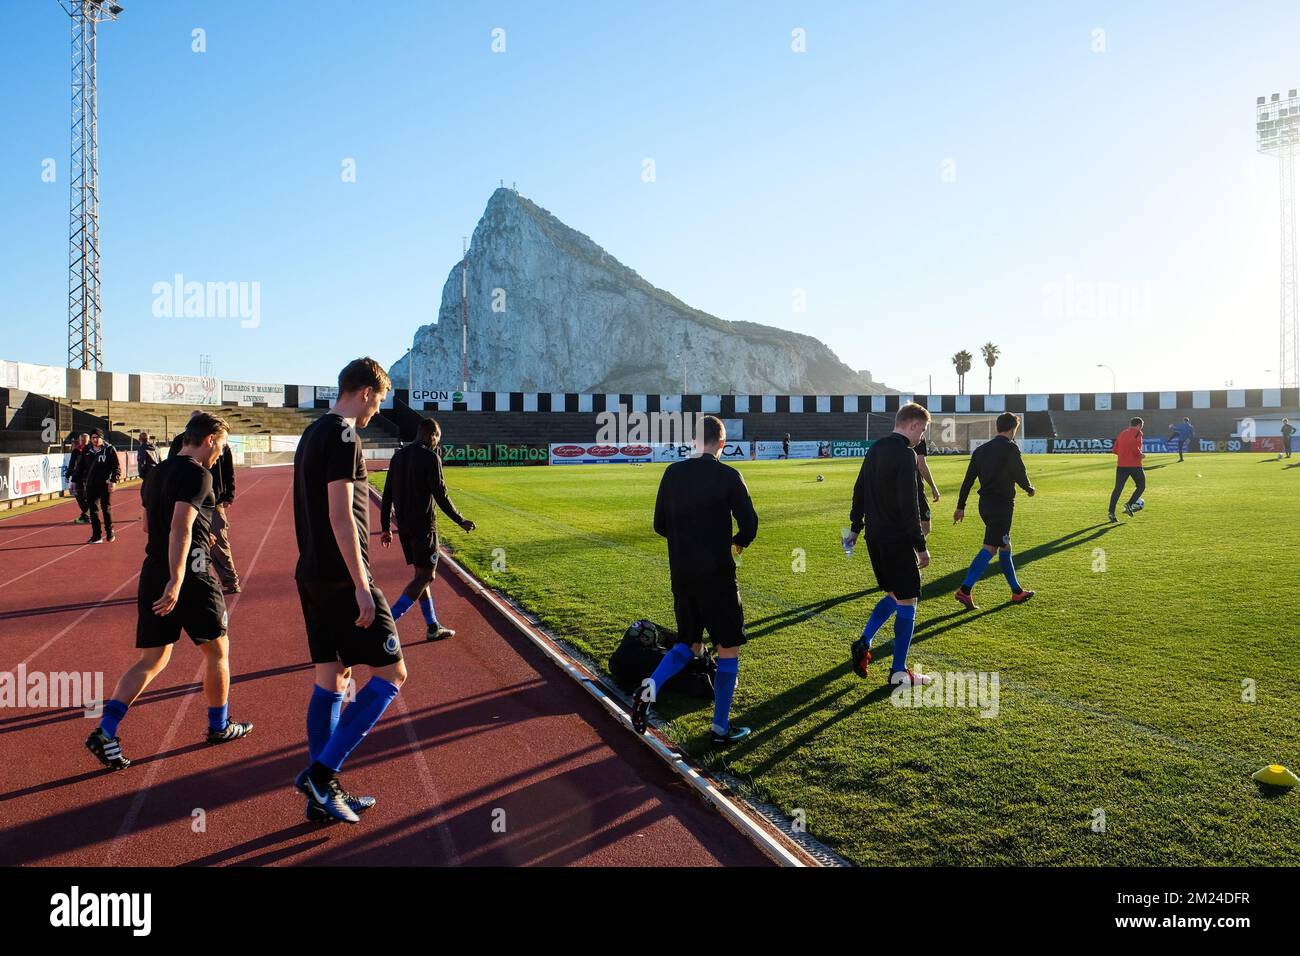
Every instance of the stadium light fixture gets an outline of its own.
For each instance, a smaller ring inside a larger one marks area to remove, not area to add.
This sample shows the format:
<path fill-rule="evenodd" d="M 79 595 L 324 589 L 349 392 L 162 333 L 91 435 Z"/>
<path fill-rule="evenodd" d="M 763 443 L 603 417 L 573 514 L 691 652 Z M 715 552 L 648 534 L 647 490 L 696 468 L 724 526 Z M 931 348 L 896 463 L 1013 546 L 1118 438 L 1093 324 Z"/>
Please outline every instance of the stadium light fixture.
<path fill-rule="evenodd" d="M 1257 97 L 1255 102 L 1257 145 L 1258 152 L 1279 159 L 1281 249 L 1279 357 L 1279 384 L 1282 388 L 1300 386 L 1300 311 L 1297 307 L 1297 256 L 1295 196 L 1295 158 L 1300 152 L 1300 92 L 1291 88 L 1285 98 L 1279 93 Z"/>
<path fill-rule="evenodd" d="M 1099 364 L 1095 367 L 1108 369 L 1112 377 L 1112 393 L 1117 392 L 1116 377 L 1115 373 L 1112 367 L 1102 363 L 1097 363 Z"/>

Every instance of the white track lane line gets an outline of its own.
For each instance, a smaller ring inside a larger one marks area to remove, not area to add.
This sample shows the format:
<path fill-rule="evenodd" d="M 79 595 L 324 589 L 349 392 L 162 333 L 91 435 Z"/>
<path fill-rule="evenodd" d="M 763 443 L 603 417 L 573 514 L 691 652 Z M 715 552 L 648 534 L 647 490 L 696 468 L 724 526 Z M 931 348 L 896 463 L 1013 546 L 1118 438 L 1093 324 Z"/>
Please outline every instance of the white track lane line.
<path fill-rule="evenodd" d="M 100 609 L 98 605 L 113 599 L 123 588 L 137 579 L 140 571 L 136 571 L 93 606 L 89 608 L 75 620 L 60 631 L 34 651 L 17 666 L 24 666 L 72 630 L 93 612 Z M 256 487 L 261 481 L 254 483 L 252 487 Z"/>
<path fill-rule="evenodd" d="M 396 701 L 401 712 L 401 721 L 408 743 L 408 747 L 415 760 L 421 781 L 430 805 L 429 809 L 432 816 L 443 809 L 444 802 L 436 789 L 433 776 L 429 768 L 410 721 L 410 713 L 400 693 Z M 449 866 L 460 866 L 462 862 L 449 829 L 445 822 L 440 822 L 436 828 Z"/>
<path fill-rule="evenodd" d="M 0 539 L 0 544 L 8 545 L 32 536 L 49 531 L 57 527 L 87 527 L 83 525 L 78 525 L 74 522 L 62 522 L 54 524 L 49 524 L 14 538 L 6 538 Z M 46 510 L 55 510 L 52 508 Z M 0 528 L 4 527 L 0 524 Z"/>
<path fill-rule="evenodd" d="M 0 583 L 0 590 L 28 576 L 70 556 L 79 552 L 88 547 L 92 547 L 87 543 L 83 543 L 82 545 L 74 547 L 73 549 L 62 554 L 7 581 Z M 113 543 L 105 542 L 98 546 L 105 547 L 111 547 Z"/>

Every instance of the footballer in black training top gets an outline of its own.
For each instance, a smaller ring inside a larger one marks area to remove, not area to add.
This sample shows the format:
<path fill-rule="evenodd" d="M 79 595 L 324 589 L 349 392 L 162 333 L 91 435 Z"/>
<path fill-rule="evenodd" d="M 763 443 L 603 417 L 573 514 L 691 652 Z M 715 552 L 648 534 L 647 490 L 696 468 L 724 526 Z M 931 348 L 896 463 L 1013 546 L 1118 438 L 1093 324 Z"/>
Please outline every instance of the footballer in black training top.
<path fill-rule="evenodd" d="M 476 525 L 460 514 L 448 496 L 438 446 L 441 433 L 439 424 L 433 419 L 423 419 L 417 429 L 416 441 L 398 450 L 390 461 L 381 502 L 381 541 L 386 548 L 392 543 L 391 514 L 396 506 L 399 539 L 406 563 L 414 569 L 414 575 L 391 610 L 395 621 L 418 601 L 425 619 L 427 640 L 440 640 L 454 637 L 455 631 L 445 627 L 437 620 L 431 587 L 438 561 L 437 512 L 434 504 L 466 532 L 474 531 Z"/>
<path fill-rule="evenodd" d="M 316 681 L 307 711 L 307 740 L 310 765 L 295 779 L 295 786 L 307 796 L 306 818 L 359 823 L 359 813 L 374 805 L 374 798 L 352 796 L 336 777 L 345 759 L 375 725 L 396 696 L 407 675 L 395 623 L 383 594 L 373 583 L 368 558 L 370 504 L 366 469 L 358 430 L 370 422 L 391 386 L 388 376 L 372 358 L 352 360 L 339 374 L 339 395 L 331 410 L 303 431 L 294 458 L 294 516 L 299 555 L 295 574 Z M 343 713 L 343 700 L 354 665 L 369 665 L 372 675 Z"/>
<path fill-rule="evenodd" d="M 144 488 L 147 529 L 146 556 L 139 575 L 136 645 L 141 651 L 139 660 L 119 679 L 111 699 L 104 704 L 102 719 L 85 744 L 105 766 L 117 771 L 131 765 L 121 751 L 118 728 L 131 704 L 166 666 L 183 629 L 205 656 L 203 684 L 208 706 L 207 743 L 223 743 L 244 737 L 253 729 L 252 723 L 231 721 L 228 715 L 229 667 L 228 618 L 223 596 L 208 571 L 212 516 L 215 502 L 209 468 L 221 456 L 229 430 L 225 421 L 202 412 L 189 421 L 179 454 L 158 465 Z"/>

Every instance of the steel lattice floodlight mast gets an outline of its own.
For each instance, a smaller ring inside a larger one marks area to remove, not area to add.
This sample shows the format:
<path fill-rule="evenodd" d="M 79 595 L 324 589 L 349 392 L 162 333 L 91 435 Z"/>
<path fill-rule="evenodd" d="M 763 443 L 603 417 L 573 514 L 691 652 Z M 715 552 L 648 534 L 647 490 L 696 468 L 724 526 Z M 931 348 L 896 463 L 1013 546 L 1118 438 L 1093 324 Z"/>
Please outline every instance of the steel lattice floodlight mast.
<path fill-rule="evenodd" d="M 98 219 L 98 172 L 96 35 L 98 23 L 116 20 L 123 7 L 103 0 L 59 0 L 71 22 L 71 75 L 72 97 L 68 303 L 68 368 L 102 370 L 103 357 Z"/>
<path fill-rule="evenodd" d="M 1300 386 L 1300 323 L 1297 306 L 1297 237 L 1295 195 L 1295 158 L 1300 152 L 1300 97 L 1295 89 L 1290 89 L 1286 98 L 1275 92 L 1268 98 L 1261 96 L 1256 99 L 1256 124 L 1258 151 L 1278 158 L 1280 173 L 1281 238 L 1281 277 L 1279 385 L 1284 388 Z"/>

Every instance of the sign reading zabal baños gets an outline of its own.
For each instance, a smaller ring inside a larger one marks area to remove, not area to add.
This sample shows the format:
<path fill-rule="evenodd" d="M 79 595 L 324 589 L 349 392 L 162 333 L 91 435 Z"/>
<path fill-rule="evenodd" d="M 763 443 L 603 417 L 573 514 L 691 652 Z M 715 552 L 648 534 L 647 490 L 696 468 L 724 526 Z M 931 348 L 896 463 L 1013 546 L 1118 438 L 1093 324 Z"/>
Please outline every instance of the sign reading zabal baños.
<path fill-rule="evenodd" d="M 445 442 L 440 446 L 444 465 L 449 466 L 474 465 L 498 465 L 505 466 L 544 465 L 549 463 L 549 449 L 547 445 L 516 443 L 455 443 Z"/>

